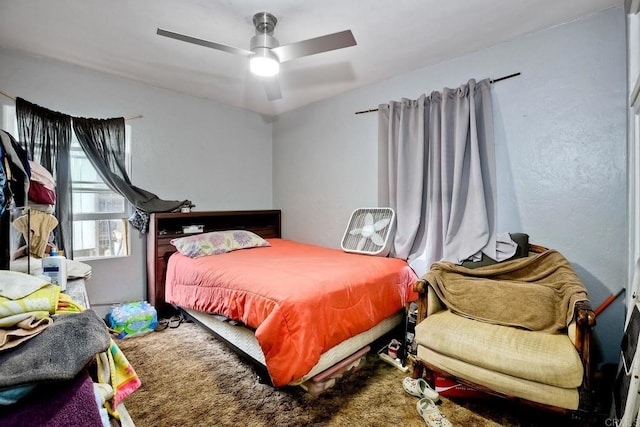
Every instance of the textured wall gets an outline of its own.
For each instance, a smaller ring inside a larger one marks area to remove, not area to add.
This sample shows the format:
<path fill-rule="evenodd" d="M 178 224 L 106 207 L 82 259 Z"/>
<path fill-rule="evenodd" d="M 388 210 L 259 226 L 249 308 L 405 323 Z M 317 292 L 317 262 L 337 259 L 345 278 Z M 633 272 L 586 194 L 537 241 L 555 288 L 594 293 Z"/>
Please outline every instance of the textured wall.
<path fill-rule="evenodd" d="M 0 50 L 0 90 L 51 109 L 74 115 L 99 118 L 143 115 L 143 118 L 130 121 L 132 128 L 132 183 L 165 199 L 191 199 L 199 210 L 272 208 L 271 124 L 266 122 L 257 114 L 160 89 L 62 63 L 19 55 Z M 109 303 L 144 299 L 146 290 L 145 239 L 138 231 L 131 229 L 131 257 L 90 261 L 93 268 L 93 275 L 87 286 L 92 305 L 107 304 L 100 309 L 106 312 Z M 0 97 L 1 104 L 14 105 L 11 99 Z"/>
<path fill-rule="evenodd" d="M 626 285 L 626 228 L 625 89 L 624 14 L 621 9 L 612 9 L 583 19 L 532 34 L 441 64 L 403 75 L 278 117 L 274 127 L 274 205 L 283 209 L 284 237 L 338 247 L 351 211 L 360 206 L 377 205 L 377 114 L 354 115 L 355 111 L 373 108 L 392 99 L 411 98 L 445 87 L 455 87 L 470 79 L 495 78 L 517 72 L 523 75 L 493 85 L 498 174 L 499 230 L 528 232 L 533 242 L 558 249 L 571 261 L 588 288 L 594 307 Z M 597 342 L 605 361 L 617 362 L 625 306 L 621 298 L 598 317 Z"/>

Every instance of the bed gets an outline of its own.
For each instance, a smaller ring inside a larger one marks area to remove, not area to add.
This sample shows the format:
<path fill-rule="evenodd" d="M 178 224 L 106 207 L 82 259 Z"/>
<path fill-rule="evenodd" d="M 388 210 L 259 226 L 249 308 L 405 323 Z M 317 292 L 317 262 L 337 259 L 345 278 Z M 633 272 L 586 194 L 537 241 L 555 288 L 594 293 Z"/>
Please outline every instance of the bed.
<path fill-rule="evenodd" d="M 279 211 L 250 211 L 258 217 L 268 212 L 278 217 L 276 227 L 261 223 L 245 211 L 225 214 L 215 212 L 195 218 L 191 214 L 173 219 L 173 228 L 192 225 L 195 219 L 205 235 L 212 231 L 229 230 L 247 230 L 263 236 L 267 245 L 193 258 L 169 248 L 162 249 L 165 272 L 155 268 L 162 275 L 163 301 L 176 307 L 230 345 L 242 356 L 256 366 L 257 373 L 277 387 L 295 384 L 307 384 L 356 354 L 361 354 L 363 349 L 401 324 L 405 305 L 418 297 L 412 290 L 417 277 L 404 260 L 346 253 L 338 250 L 281 239 L 279 229 Z M 164 231 L 165 239 L 174 240 L 176 234 Z M 262 219 L 275 221 L 268 215 Z"/>

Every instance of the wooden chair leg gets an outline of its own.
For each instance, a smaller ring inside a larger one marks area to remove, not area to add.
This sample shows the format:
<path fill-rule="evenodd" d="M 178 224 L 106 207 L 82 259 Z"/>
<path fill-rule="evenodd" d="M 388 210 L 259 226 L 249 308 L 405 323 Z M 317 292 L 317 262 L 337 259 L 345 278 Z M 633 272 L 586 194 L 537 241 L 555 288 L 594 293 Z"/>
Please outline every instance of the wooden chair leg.
<path fill-rule="evenodd" d="M 415 358 L 411 358 L 413 367 L 412 374 L 412 378 L 421 378 L 423 375 L 424 371 L 424 367 L 422 363 L 418 360 Z"/>

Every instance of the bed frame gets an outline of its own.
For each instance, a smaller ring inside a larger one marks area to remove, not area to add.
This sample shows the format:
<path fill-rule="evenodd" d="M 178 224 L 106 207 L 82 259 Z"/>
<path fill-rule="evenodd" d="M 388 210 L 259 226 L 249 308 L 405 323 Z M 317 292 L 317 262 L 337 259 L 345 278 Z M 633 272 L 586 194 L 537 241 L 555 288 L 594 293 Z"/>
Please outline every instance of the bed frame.
<path fill-rule="evenodd" d="M 194 226 L 203 226 L 203 232 L 207 232 L 238 229 L 251 231 L 266 239 L 281 237 L 281 210 L 248 210 L 246 211 L 210 211 L 183 213 L 151 213 L 147 238 L 147 299 L 157 310 L 160 316 L 166 316 L 176 312 L 165 302 L 165 284 L 167 260 L 177 249 L 169 242 L 175 238 L 184 237 L 183 227 Z"/>
<path fill-rule="evenodd" d="M 184 236 L 181 228 L 196 225 L 203 225 L 203 232 L 239 229 L 251 231 L 266 239 L 281 237 L 281 210 L 253 210 L 251 211 L 218 211 L 179 213 L 157 213 L 151 215 L 147 240 L 147 281 L 149 302 L 156 307 L 160 316 L 167 316 L 179 312 L 212 333 L 216 338 L 224 342 L 245 361 L 252 365 L 261 382 L 272 384 L 267 370 L 262 352 L 252 331 L 240 323 L 231 321 L 218 316 L 170 305 L 165 302 L 165 288 L 166 270 L 168 259 L 177 249 L 170 243 L 171 239 Z M 319 362 L 304 378 L 305 382 L 300 384 L 313 393 L 314 389 L 321 391 L 329 387 L 333 380 L 332 372 L 341 376 L 346 360 L 350 366 L 357 366 L 358 361 L 354 357 L 370 344 L 377 346 L 388 340 L 391 333 L 401 327 L 404 319 L 403 314 L 398 313 L 370 329 L 342 343 L 323 354 Z"/>

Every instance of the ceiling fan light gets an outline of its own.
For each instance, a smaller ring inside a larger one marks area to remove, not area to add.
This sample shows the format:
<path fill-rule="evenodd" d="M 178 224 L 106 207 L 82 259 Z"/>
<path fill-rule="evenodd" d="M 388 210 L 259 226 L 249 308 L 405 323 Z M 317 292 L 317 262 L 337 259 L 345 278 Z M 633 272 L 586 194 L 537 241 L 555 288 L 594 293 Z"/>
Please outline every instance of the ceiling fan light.
<path fill-rule="evenodd" d="M 256 53 L 250 60 L 250 68 L 251 72 L 259 76 L 268 77 L 274 76 L 279 73 L 280 66 L 278 60 L 273 56 L 276 56 L 267 49 L 261 50 L 262 51 Z"/>

